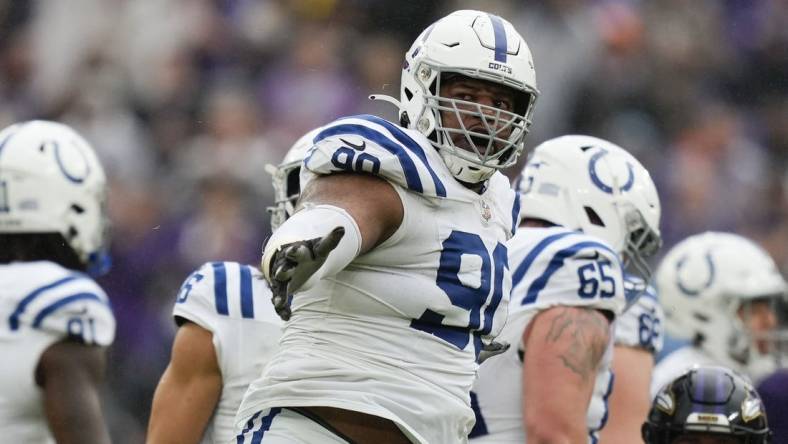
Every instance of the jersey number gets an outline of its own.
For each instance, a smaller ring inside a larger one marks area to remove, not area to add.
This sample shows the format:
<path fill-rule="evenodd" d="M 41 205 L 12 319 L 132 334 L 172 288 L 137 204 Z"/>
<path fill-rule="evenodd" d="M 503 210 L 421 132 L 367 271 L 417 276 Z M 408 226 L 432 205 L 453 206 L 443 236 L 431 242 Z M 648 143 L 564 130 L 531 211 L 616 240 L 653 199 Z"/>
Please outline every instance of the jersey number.
<path fill-rule="evenodd" d="M 458 231 L 453 231 L 443 243 L 436 283 L 447 295 L 452 304 L 469 312 L 469 320 L 466 326 L 443 325 L 444 316 L 427 308 L 420 318 L 412 321 L 412 327 L 432 334 L 454 345 L 463 350 L 473 336 L 476 353 L 481 349 L 481 337 L 491 332 L 494 315 L 502 299 L 504 270 L 508 268 L 507 248 L 498 242 L 491 256 L 482 240 L 477 234 Z M 460 272 L 464 256 L 467 261 L 480 261 L 480 278 L 478 282 L 463 282 Z"/>
<path fill-rule="evenodd" d="M 376 157 L 370 154 L 362 152 L 359 153 L 353 149 L 346 147 L 342 147 L 334 151 L 332 158 L 332 164 L 336 167 L 342 170 L 351 172 L 370 173 L 374 175 L 378 175 L 380 168 L 380 160 Z"/>
<path fill-rule="evenodd" d="M 615 296 L 615 281 L 613 277 L 609 275 L 611 265 L 609 261 L 598 261 L 586 264 L 578 268 L 578 276 L 580 280 L 580 288 L 577 294 L 582 298 L 594 298 L 598 296 L 602 298 L 610 298 Z"/>
<path fill-rule="evenodd" d="M 660 319 L 652 314 L 654 313 L 645 312 L 640 314 L 639 319 L 639 341 L 641 346 L 649 350 L 654 350 L 654 343 L 659 337 L 661 333 L 660 323 Z"/>
<path fill-rule="evenodd" d="M 202 280 L 204 276 L 202 274 L 195 272 L 185 281 L 177 298 L 176 303 L 184 303 L 187 299 L 192 288 L 192 286 L 196 284 Z"/>

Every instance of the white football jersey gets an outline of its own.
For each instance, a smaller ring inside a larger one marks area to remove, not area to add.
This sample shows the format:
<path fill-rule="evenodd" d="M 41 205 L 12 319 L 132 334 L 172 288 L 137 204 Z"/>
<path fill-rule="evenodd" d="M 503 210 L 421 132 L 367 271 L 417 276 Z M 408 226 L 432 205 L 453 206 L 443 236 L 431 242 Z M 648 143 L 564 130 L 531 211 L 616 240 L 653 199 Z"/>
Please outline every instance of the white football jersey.
<path fill-rule="evenodd" d="M 499 339 L 513 344 L 504 354 L 487 360 L 480 368 L 472 396 L 476 422 L 470 437 L 473 443 L 525 443 L 522 406 L 522 369 L 524 352 L 521 340 L 526 327 L 537 313 L 555 306 L 587 307 L 608 311 L 618 316 L 625 306 L 622 264 L 617 254 L 603 241 L 579 232 L 559 227 L 519 229 L 515 237 L 508 244 L 513 283 L 508 319 Z M 589 442 L 595 442 L 597 433 L 606 420 L 607 412 L 606 401 L 612 386 L 610 369 L 613 341 L 611 324 L 611 339 L 601 363 L 587 419 L 589 431 Z"/>
<path fill-rule="evenodd" d="M 319 175 L 345 171 L 374 174 L 390 181 L 400 196 L 404 210 L 402 225 L 390 238 L 371 251 L 360 256 L 339 273 L 294 296 L 292 318 L 286 325 L 278 354 L 259 380 L 253 383 L 238 414 L 237 428 L 255 413 L 266 408 L 293 406 L 328 406 L 353 410 L 390 419 L 415 443 L 463 443 L 473 423 L 469 393 L 478 366 L 476 360 L 482 345 L 496 336 L 505 321 L 510 285 L 505 242 L 511 237 L 519 216 L 519 202 L 506 177 L 496 172 L 481 195 L 466 188 L 453 178 L 439 155 L 423 135 L 373 116 L 359 116 L 337 120 L 320 131 L 300 173 L 303 187 Z"/>
<path fill-rule="evenodd" d="M 615 321 L 615 344 L 644 349 L 656 356 L 662 349 L 664 339 L 662 329 L 664 322 L 664 312 L 658 301 L 656 291 L 653 286 L 647 285 L 640 295 L 635 303 L 630 307 Z M 638 292 L 643 288 L 642 280 L 631 275 L 625 275 L 625 293 Z"/>
<path fill-rule="evenodd" d="M 261 374 L 263 368 L 274 354 L 280 337 L 283 322 L 276 313 L 271 302 L 271 293 L 259 270 L 253 267 L 233 262 L 214 262 L 205 264 L 189 276 L 182 286 L 174 306 L 173 315 L 178 323 L 188 320 L 211 332 L 217 359 L 222 375 L 223 386 L 220 398 L 203 438 L 203 443 L 225 443 L 234 437 L 234 419 L 242 398 L 249 384 Z"/>
<path fill-rule="evenodd" d="M 5 357 L 0 368 L 0 434 L 2 442 L 25 443 L 46 443 L 53 442 L 42 403 L 42 391 L 35 381 L 35 372 L 42 354 L 52 345 L 68 338 L 89 345 L 108 346 L 113 343 L 115 332 L 115 320 L 106 294 L 90 277 L 51 262 L 41 261 L 37 262 L 18 262 L 0 265 L 0 318 L 3 324 L 0 328 L 0 355 Z"/>

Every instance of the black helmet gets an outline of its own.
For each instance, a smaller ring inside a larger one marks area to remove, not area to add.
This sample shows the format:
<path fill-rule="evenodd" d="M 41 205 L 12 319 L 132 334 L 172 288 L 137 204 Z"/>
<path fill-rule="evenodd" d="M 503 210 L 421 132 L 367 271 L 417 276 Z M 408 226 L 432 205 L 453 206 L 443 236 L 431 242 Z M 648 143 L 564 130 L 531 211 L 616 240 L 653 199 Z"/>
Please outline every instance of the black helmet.
<path fill-rule="evenodd" d="M 642 425 L 642 436 L 647 444 L 668 444 L 673 442 L 677 437 L 692 433 L 718 434 L 736 438 L 738 443 L 755 444 L 766 444 L 771 442 L 771 435 L 762 401 L 750 382 L 730 369 L 713 366 L 696 366 L 675 379 L 660 390 L 654 400 L 646 422 Z"/>

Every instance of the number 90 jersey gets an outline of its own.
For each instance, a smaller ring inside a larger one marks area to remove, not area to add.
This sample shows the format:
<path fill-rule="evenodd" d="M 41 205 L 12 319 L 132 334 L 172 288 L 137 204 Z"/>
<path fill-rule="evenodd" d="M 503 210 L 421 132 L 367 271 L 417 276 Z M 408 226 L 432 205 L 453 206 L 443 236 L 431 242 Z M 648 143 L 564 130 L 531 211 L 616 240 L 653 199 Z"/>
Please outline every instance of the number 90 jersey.
<path fill-rule="evenodd" d="M 35 381 L 35 372 L 42 355 L 53 344 L 67 339 L 86 344 L 104 347 L 111 345 L 115 334 L 115 320 L 106 294 L 92 279 L 81 273 L 66 269 L 52 262 L 41 261 L 12 263 L 0 266 L 0 354 L 5 358 L 0 368 L 0 434 L 3 442 L 26 443 L 54 443 L 43 408 L 42 391 Z"/>
<path fill-rule="evenodd" d="M 522 381 L 523 351 L 522 336 L 527 326 L 538 312 L 557 306 L 587 307 L 611 312 L 618 318 L 625 305 L 622 265 L 618 256 L 604 241 L 582 233 L 559 227 L 545 228 L 521 228 L 508 244 L 513 277 L 513 284 L 507 324 L 498 338 L 513 345 L 503 355 L 486 360 L 479 370 L 479 375 L 473 389 L 472 400 L 476 423 L 470 436 L 473 443 L 525 443 L 522 407 Z M 597 432 L 604 424 L 606 416 L 605 393 L 597 396 L 599 392 L 609 391 L 611 380 L 609 370 L 612 359 L 613 338 L 611 325 L 611 338 L 598 370 L 594 392 L 587 416 L 590 442 L 595 442 Z M 602 408 L 595 408 L 594 403 L 597 398 L 603 400 Z M 535 385 L 546 382 L 534 381 Z"/>
<path fill-rule="evenodd" d="M 260 379 L 252 384 L 242 405 L 236 424 L 263 408 L 294 406 L 329 406 L 363 412 L 393 420 L 413 442 L 430 443 L 465 442 L 473 422 L 469 393 L 478 367 L 476 361 L 480 348 L 497 334 L 505 321 L 510 284 L 505 243 L 511 236 L 519 214 L 516 197 L 506 177 L 496 172 L 481 195 L 467 189 L 453 178 L 437 152 L 423 135 L 373 116 L 359 116 L 340 120 L 323 128 L 304 161 L 300 182 L 305 186 L 318 175 L 342 172 L 374 174 L 390 182 L 400 196 L 405 213 L 399 228 L 387 241 L 358 257 L 342 271 L 293 296 L 291 320 L 286 324 L 279 351 Z"/>

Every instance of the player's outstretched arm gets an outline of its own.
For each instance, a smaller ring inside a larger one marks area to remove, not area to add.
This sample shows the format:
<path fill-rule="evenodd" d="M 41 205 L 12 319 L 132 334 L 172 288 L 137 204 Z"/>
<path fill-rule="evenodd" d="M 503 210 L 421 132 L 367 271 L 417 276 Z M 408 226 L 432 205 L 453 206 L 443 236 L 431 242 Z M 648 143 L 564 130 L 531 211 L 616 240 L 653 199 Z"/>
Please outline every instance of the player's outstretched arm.
<path fill-rule="evenodd" d="M 595 309 L 587 308 L 558 306 L 539 312 L 522 336 L 525 349 L 523 372 L 523 417 L 528 443 L 541 444 L 584 443 L 588 438 L 586 416 L 600 362 L 605 352 L 609 338 L 609 322 L 603 313 Z"/>
<path fill-rule="evenodd" d="M 151 444 L 174 443 L 199 443 L 202 437 L 204 430 L 214 411 L 222 390 L 222 377 L 212 341 L 212 333 L 191 322 L 186 322 L 178 329 L 173 346 L 171 360 L 155 391 L 148 430 L 147 443 Z"/>
<path fill-rule="evenodd" d="M 627 444 L 641 441 L 641 427 L 648 414 L 651 402 L 649 391 L 654 360 L 652 353 L 642 348 L 619 345 L 615 345 L 612 367 L 615 375 L 615 387 L 609 399 L 609 420 L 601 432 L 600 441 L 604 443 L 617 444 Z"/>
<path fill-rule="evenodd" d="M 359 174 L 333 174 L 319 177 L 308 184 L 301 194 L 297 212 L 284 223 L 270 238 L 263 252 L 262 270 L 272 289 L 274 304 L 279 314 L 285 319 L 289 318 L 288 297 L 298 290 L 308 288 L 320 279 L 331 276 L 345 268 L 355 257 L 370 250 L 390 237 L 400 227 L 404 214 L 402 203 L 394 187 L 385 180 L 375 176 Z"/>
<path fill-rule="evenodd" d="M 41 356 L 36 371 L 36 383 L 42 388 L 44 410 L 52 433 L 57 443 L 62 444 L 80 443 L 89 444 L 110 443 L 110 437 L 103 418 L 100 400 L 100 386 L 102 382 L 106 365 L 106 348 L 97 346 L 84 345 L 73 341 L 63 341 L 50 346 Z"/>

